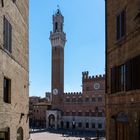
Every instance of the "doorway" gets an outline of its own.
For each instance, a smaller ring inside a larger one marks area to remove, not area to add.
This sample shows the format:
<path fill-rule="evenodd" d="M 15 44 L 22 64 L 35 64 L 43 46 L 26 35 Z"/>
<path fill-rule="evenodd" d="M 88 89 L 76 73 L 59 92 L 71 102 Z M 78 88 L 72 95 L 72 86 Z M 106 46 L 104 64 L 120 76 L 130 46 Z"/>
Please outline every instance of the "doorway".
<path fill-rule="evenodd" d="M 55 116 L 52 114 L 51 114 L 48 119 L 49 119 L 49 128 L 55 128 Z"/>

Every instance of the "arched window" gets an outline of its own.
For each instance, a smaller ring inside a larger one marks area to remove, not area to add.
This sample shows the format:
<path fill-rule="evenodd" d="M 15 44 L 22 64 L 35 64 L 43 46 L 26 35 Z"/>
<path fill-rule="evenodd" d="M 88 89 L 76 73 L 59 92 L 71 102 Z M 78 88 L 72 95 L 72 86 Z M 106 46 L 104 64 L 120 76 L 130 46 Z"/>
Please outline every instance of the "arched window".
<path fill-rule="evenodd" d="M 55 33 L 58 29 L 58 24 L 59 23 L 55 22 Z"/>
<path fill-rule="evenodd" d="M 86 128 L 89 128 L 89 124 L 90 123 L 86 122 Z"/>
<path fill-rule="evenodd" d="M 17 140 L 23 140 L 23 130 L 21 126 L 17 131 Z"/>

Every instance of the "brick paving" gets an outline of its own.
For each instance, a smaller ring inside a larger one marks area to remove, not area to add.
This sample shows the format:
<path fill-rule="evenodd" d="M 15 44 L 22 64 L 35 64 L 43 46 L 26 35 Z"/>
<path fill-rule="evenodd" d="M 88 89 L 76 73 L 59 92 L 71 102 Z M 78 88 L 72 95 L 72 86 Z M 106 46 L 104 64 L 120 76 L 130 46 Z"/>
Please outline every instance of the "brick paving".
<path fill-rule="evenodd" d="M 47 132 L 41 132 L 37 133 L 34 133 L 30 134 L 30 140 L 80 140 L 80 139 L 81 138 L 81 140 L 86 140 L 85 139 L 85 137 L 78 137 L 74 137 L 66 135 L 63 136 L 62 134 L 59 134 Z M 100 138 L 100 140 L 106 140 L 104 138 Z M 93 137 L 92 139 L 94 139 Z"/>

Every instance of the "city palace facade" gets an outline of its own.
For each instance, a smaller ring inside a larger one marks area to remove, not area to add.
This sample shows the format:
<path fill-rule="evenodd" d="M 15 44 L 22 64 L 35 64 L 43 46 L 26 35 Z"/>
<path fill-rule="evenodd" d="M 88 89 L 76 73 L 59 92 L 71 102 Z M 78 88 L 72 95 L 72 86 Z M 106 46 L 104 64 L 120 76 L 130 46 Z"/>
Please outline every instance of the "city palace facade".
<path fill-rule="evenodd" d="M 46 127 L 52 129 L 59 129 L 63 128 L 68 129 L 89 130 L 104 130 L 105 128 L 105 75 L 91 76 L 89 76 L 89 72 L 87 71 L 82 73 L 82 92 L 64 93 L 64 48 L 66 41 L 66 35 L 63 30 L 63 28 L 64 18 L 59 9 L 58 9 L 56 13 L 53 15 L 53 32 L 52 30 L 50 34 L 50 38 L 52 49 L 52 72 L 51 99 L 52 105 L 51 109 L 47 110 L 46 113 Z"/>

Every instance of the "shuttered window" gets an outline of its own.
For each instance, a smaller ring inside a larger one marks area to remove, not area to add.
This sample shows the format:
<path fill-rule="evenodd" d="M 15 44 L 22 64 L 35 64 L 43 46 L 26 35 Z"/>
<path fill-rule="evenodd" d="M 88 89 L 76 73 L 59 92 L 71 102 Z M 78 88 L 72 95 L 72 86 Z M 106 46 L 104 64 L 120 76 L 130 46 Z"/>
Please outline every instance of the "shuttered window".
<path fill-rule="evenodd" d="M 125 87 L 126 91 L 128 91 L 132 89 L 132 60 L 130 60 L 126 62 L 126 83 Z"/>
<path fill-rule="evenodd" d="M 6 78 L 7 77 L 4 77 L 3 86 L 3 98 L 5 103 L 11 103 L 11 80 Z"/>
<path fill-rule="evenodd" d="M 133 58 L 134 59 L 129 60 L 125 63 L 122 65 L 114 67 L 111 70 L 111 93 L 115 93 L 121 91 L 127 91 L 131 90 L 140 89 L 140 55 Z"/>
<path fill-rule="evenodd" d="M 0 140 L 10 140 L 10 128 L 6 128 L 9 129 L 5 132 L 0 132 Z"/>
<path fill-rule="evenodd" d="M 123 66 L 122 64 L 119 68 L 119 73 L 120 71 L 119 75 L 120 81 L 119 85 L 120 85 L 119 91 L 124 91 L 125 89 L 125 83 L 126 79 L 125 81 L 126 76 L 125 78 L 126 69 L 125 71 L 126 68 L 125 63 Z"/>
<path fill-rule="evenodd" d="M 133 81 L 132 85 L 133 85 L 132 89 L 140 89 L 140 56 L 135 57 L 132 61 L 132 71 L 133 69 L 132 74 L 132 83 Z"/>
<path fill-rule="evenodd" d="M 116 17 L 116 39 L 119 40 L 120 39 L 125 35 L 126 31 L 126 12 L 124 9 L 123 11 L 119 13 Z"/>
<path fill-rule="evenodd" d="M 11 53 L 12 51 L 12 27 L 8 20 L 5 18 L 5 15 L 3 21 L 4 28 L 2 29 L 4 29 L 3 34 L 4 32 L 3 39 L 4 45 L 4 49 Z"/>

